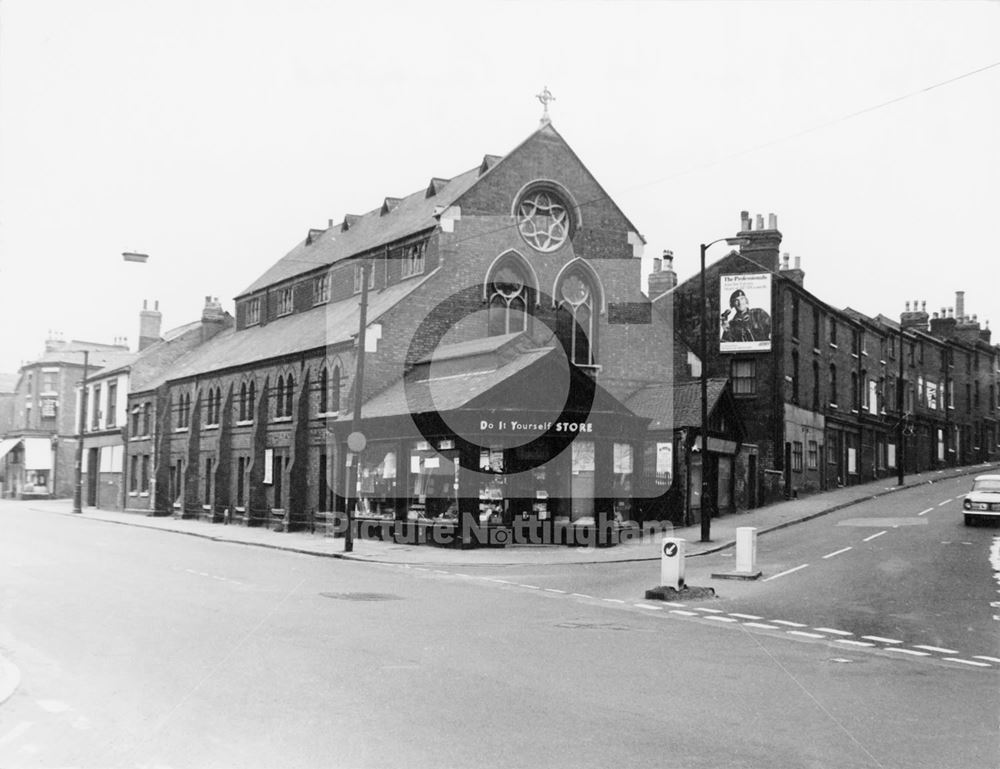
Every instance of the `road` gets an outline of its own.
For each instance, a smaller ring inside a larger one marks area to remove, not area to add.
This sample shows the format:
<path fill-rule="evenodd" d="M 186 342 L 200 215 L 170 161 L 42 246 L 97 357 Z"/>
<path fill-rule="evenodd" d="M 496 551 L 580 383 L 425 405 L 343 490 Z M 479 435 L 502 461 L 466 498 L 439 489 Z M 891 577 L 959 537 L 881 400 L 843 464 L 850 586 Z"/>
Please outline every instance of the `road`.
<path fill-rule="evenodd" d="M 759 543 L 767 582 L 726 584 L 717 600 L 677 607 L 646 603 L 640 592 L 656 582 L 656 564 L 441 569 L 365 564 L 253 548 L 30 510 L 21 503 L 0 502 L 0 653 L 21 667 L 22 685 L 0 708 L 0 768 L 24 767 L 521 767 L 525 766 L 788 767 L 997 767 L 1000 665 L 977 657 L 998 657 L 988 550 L 997 529 L 954 527 L 954 500 L 921 516 L 929 496 L 954 497 L 963 484 L 889 495 L 871 510 L 860 506 L 770 535 Z M 732 565 L 722 554 L 689 562 L 691 583 Z M 916 516 L 928 523 L 874 527 L 850 523 L 852 518 Z M 901 642 L 857 647 L 815 627 L 852 633 L 848 641 L 871 635 Z M 889 650 L 896 645 L 919 653 L 918 645 L 940 647 L 921 656 Z M 771 579 L 805 562 L 810 566 Z"/>

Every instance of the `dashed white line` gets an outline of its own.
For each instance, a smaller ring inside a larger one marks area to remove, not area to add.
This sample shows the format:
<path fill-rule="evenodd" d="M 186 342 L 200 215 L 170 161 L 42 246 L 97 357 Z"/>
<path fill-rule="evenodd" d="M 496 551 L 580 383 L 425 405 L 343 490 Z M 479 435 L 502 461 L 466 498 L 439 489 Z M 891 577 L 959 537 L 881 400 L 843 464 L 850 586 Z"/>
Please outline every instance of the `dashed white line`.
<path fill-rule="evenodd" d="M 882 643 L 895 644 L 899 644 L 903 642 L 897 639 L 893 639 L 877 636 L 870 635 L 861 636 L 863 639 Z"/>
<path fill-rule="evenodd" d="M 872 540 L 888 532 L 887 530 L 883 530 L 863 539 L 862 542 L 867 542 Z"/>
<path fill-rule="evenodd" d="M 686 606 L 684 603 L 672 602 L 664 602 L 665 605 L 679 608 L 683 608 Z"/>
<path fill-rule="evenodd" d="M 545 592 L 549 592 L 561 594 L 566 594 L 567 591 L 561 590 L 562 589 L 549 588 L 545 588 Z"/>
<path fill-rule="evenodd" d="M 638 608 L 661 611 L 662 607 L 640 602 L 632 605 Z"/>
<path fill-rule="evenodd" d="M 730 612 L 728 616 L 736 617 L 741 619 L 750 620 L 761 620 L 762 618 L 761 616 Z"/>
<path fill-rule="evenodd" d="M 574 593 L 570 594 L 575 597 L 577 597 L 591 599 L 594 597 L 586 594 Z"/>
<path fill-rule="evenodd" d="M 669 612 L 675 614 L 686 616 L 698 616 L 696 612 L 689 611 L 677 609 L 673 609 Z"/>
<path fill-rule="evenodd" d="M 470 578 L 473 578 L 469 575 L 462 573 L 454 573 L 454 575 L 459 577 L 472 579 Z"/>
<path fill-rule="evenodd" d="M 496 578 L 493 581 L 497 583 L 510 585 L 517 584 L 503 579 Z"/>
<path fill-rule="evenodd" d="M 744 622 L 744 626 L 748 627 L 752 627 L 760 629 L 776 630 L 780 629 L 775 625 L 770 624 L 755 622 Z"/>
<path fill-rule="evenodd" d="M 933 652 L 937 652 L 947 654 L 955 654 L 960 653 L 956 650 L 943 648 L 934 646 L 924 645 L 914 645 L 914 648 Z"/>
<path fill-rule="evenodd" d="M 875 643 L 854 640 L 850 639 L 839 638 L 835 640 L 836 642 L 853 646 L 864 647 L 874 647 Z"/>
<path fill-rule="evenodd" d="M 621 599 L 607 598 L 602 598 L 603 601 L 615 603 L 623 604 L 626 602 L 625 601 Z"/>
<path fill-rule="evenodd" d="M 945 505 L 951 501 L 951 499 L 950 498 L 943 501 L 938 504 L 938 507 L 941 507 Z"/>
<path fill-rule="evenodd" d="M 841 549 L 822 556 L 823 559 L 827 559 L 846 552 L 852 550 L 852 546 L 848 546 Z"/>
<path fill-rule="evenodd" d="M 896 647 L 890 647 L 885 649 L 885 651 L 894 652 L 916 656 L 930 656 L 929 652 L 918 651 L 911 649 L 902 648 Z"/>
<path fill-rule="evenodd" d="M 975 655 L 972 659 L 983 660 L 990 662 L 1000 663 L 1000 658 L 979 655 Z"/>
<path fill-rule="evenodd" d="M 716 615 L 712 615 L 705 617 L 705 619 L 717 621 L 722 622 L 730 623 L 739 622 L 736 619 L 724 616 Z"/>
<path fill-rule="evenodd" d="M 918 516 L 922 516 L 930 512 L 935 508 L 931 507 L 919 513 L 918 512 Z"/>
<path fill-rule="evenodd" d="M 946 657 L 945 660 L 963 664 L 968 665 L 982 667 L 991 667 L 990 665 L 984 662 L 978 662 L 971 660 L 967 660 L 959 658 L 950 657 Z"/>
<path fill-rule="evenodd" d="M 528 589 L 536 590 L 540 590 L 541 588 L 539 586 L 517 583 L 520 587 Z"/>
<path fill-rule="evenodd" d="M 447 571 L 438 569 L 434 569 L 433 571 L 434 573 L 445 574 L 449 574 L 449 572 Z"/>
<path fill-rule="evenodd" d="M 781 620 L 770 620 L 771 623 L 792 627 L 798 627 L 796 628 L 806 627 L 805 623 L 800 623 L 796 622 Z"/>
<path fill-rule="evenodd" d="M 826 633 L 831 634 L 844 636 L 848 636 L 853 635 L 853 633 L 837 629 L 822 627 L 816 627 L 815 630 Z"/>
<path fill-rule="evenodd" d="M 817 639 L 825 637 L 821 634 L 808 632 L 807 631 L 791 630 L 786 632 L 787 634 Z"/>
<path fill-rule="evenodd" d="M 793 568 L 764 579 L 763 582 L 766 582 L 792 573 L 800 570 L 805 568 L 810 564 L 803 564 Z"/>
<path fill-rule="evenodd" d="M 703 607 L 696 607 L 695 611 L 699 611 L 708 613 L 719 614 L 723 613 L 722 610 L 717 609 L 713 608 Z"/>

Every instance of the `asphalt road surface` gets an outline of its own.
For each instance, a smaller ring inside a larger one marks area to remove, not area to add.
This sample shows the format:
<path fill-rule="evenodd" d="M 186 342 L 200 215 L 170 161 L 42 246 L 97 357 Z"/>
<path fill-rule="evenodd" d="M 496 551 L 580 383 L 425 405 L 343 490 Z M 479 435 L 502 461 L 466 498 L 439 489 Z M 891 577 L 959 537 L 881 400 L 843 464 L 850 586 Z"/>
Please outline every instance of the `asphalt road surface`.
<path fill-rule="evenodd" d="M 0 708 L 0 767 L 145 767 L 609 767 L 872 767 L 995 768 L 999 765 L 1000 659 L 996 642 L 996 589 L 987 551 L 998 529 L 963 527 L 954 499 L 964 482 L 897 494 L 761 538 L 759 560 L 768 582 L 725 583 L 717 600 L 673 606 L 645 602 L 641 590 L 658 582 L 656 563 L 454 569 L 364 564 L 261 549 L 29 510 L 23 503 L 0 502 L 0 653 L 21 668 L 22 685 Z M 711 571 L 732 567 L 722 554 L 689 561 L 689 582 L 709 581 Z M 927 523 L 862 525 L 852 518 L 919 518 Z"/>

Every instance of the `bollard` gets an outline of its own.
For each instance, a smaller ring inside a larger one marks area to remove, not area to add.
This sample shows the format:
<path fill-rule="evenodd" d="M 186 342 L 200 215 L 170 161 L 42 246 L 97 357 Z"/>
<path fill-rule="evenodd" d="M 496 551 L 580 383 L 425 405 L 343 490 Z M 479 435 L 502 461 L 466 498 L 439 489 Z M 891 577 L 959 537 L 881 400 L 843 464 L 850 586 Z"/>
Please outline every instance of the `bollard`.
<path fill-rule="evenodd" d="M 738 527 L 736 530 L 736 572 L 749 574 L 756 571 L 756 528 L 752 527 Z"/>
<path fill-rule="evenodd" d="M 669 587 L 680 591 L 684 586 L 684 564 L 686 540 L 681 538 L 663 537 L 661 548 L 661 571 L 660 586 Z"/>

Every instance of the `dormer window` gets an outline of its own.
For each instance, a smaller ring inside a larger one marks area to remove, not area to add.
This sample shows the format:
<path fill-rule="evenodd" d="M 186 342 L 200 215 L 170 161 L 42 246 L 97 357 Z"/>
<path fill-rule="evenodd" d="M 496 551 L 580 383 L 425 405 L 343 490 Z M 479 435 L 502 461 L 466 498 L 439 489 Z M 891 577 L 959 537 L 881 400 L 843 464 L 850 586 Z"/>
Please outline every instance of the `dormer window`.
<path fill-rule="evenodd" d="M 362 289 L 363 272 L 364 270 L 362 263 L 356 263 L 354 270 L 354 293 L 360 293 Z M 375 288 L 375 270 L 370 268 L 369 270 L 368 283 L 369 291 Z"/>
<path fill-rule="evenodd" d="M 286 315 L 291 313 L 293 308 L 293 289 L 290 287 L 280 290 L 278 297 L 278 301 L 277 312 L 278 316 Z"/>
<path fill-rule="evenodd" d="M 246 325 L 255 325 L 260 323 L 260 301 L 259 296 L 246 301 Z"/>
<path fill-rule="evenodd" d="M 424 273 L 424 255 L 426 248 L 426 241 L 408 246 L 403 250 L 401 269 L 401 277 L 405 278 Z"/>

